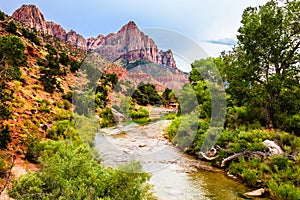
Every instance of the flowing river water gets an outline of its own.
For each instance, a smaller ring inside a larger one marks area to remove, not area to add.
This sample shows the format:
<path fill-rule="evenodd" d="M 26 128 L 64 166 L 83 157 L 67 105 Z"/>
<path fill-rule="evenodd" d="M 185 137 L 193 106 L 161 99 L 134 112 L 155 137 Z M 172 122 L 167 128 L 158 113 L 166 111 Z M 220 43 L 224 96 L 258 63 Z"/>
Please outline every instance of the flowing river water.
<path fill-rule="evenodd" d="M 129 163 L 130 160 L 138 160 L 142 164 L 143 170 L 151 174 L 150 183 L 154 185 L 154 192 L 158 199 L 165 200 L 214 200 L 228 200 L 243 199 L 242 194 L 251 190 L 238 182 L 228 178 L 221 170 L 211 167 L 209 163 L 203 162 L 196 159 L 181 152 L 176 148 L 163 136 L 164 130 L 170 123 L 170 121 L 164 120 L 159 120 L 146 125 L 139 125 L 134 123 L 126 124 L 120 124 L 114 127 L 101 129 L 96 136 L 95 140 L 95 144 L 104 164 L 115 167 Z"/>

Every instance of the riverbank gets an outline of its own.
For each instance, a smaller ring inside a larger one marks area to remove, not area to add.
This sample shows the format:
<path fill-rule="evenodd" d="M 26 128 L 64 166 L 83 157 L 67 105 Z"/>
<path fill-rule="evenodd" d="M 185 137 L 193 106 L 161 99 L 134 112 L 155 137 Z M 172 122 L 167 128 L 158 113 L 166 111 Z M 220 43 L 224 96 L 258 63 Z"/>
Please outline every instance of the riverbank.
<path fill-rule="evenodd" d="M 277 130 L 255 129 L 238 129 L 234 130 L 228 129 L 223 130 L 219 137 L 217 142 L 209 152 L 200 152 L 200 148 L 204 139 L 207 135 L 202 125 L 199 129 L 192 144 L 186 150 L 191 154 L 199 158 L 199 151 L 202 159 L 221 169 L 231 177 L 234 177 L 245 185 L 254 189 L 252 190 L 263 188 L 266 196 L 275 199 L 300 199 L 300 190 L 299 186 L 300 178 L 300 159 L 299 155 L 300 149 L 300 137 L 293 134 Z M 173 138 L 178 133 L 180 121 L 185 119 L 181 117 L 177 117 L 167 130 L 168 136 L 173 143 L 180 146 L 182 138 L 179 137 Z M 180 131 L 188 129 L 185 127 L 181 127 Z M 191 124 L 184 123 L 184 126 L 190 126 Z"/>
<path fill-rule="evenodd" d="M 143 170 L 151 174 L 150 183 L 154 185 L 154 193 L 161 199 L 217 199 L 221 200 L 226 199 L 243 199 L 242 194 L 252 190 L 246 187 L 239 182 L 227 177 L 225 173 L 221 170 L 210 165 L 210 163 L 198 160 L 191 156 L 185 154 L 171 144 L 171 143 L 165 136 L 165 128 L 172 122 L 168 120 L 161 120 L 146 125 L 128 124 L 120 124 L 115 127 L 101 129 L 95 138 L 95 148 L 103 160 L 103 164 L 117 168 L 133 160 L 138 160 L 142 164 Z"/>

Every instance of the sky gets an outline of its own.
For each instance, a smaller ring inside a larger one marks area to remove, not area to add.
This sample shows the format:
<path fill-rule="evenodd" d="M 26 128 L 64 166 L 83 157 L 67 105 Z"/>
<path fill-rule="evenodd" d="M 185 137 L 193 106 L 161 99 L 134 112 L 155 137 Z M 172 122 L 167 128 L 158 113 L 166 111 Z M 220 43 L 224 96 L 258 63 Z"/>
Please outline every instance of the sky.
<path fill-rule="evenodd" d="M 85 37 L 95 37 L 100 34 L 106 35 L 112 32 L 116 32 L 129 21 L 135 21 L 137 25 L 140 29 L 155 28 L 170 30 L 177 32 L 189 38 L 201 46 L 208 56 L 213 57 L 219 56 L 221 51 L 230 50 L 236 43 L 237 30 L 241 26 L 240 22 L 242 16 L 243 10 L 249 6 L 256 6 L 265 4 L 267 0 L 184 0 L 93 0 L 76 1 L 72 0 L 50 0 L 46 1 L 42 0 L 0 0 L 0 9 L 7 14 L 11 15 L 13 11 L 25 4 L 34 4 L 41 10 L 46 20 L 55 22 L 61 25 L 68 31 L 72 29 Z"/>

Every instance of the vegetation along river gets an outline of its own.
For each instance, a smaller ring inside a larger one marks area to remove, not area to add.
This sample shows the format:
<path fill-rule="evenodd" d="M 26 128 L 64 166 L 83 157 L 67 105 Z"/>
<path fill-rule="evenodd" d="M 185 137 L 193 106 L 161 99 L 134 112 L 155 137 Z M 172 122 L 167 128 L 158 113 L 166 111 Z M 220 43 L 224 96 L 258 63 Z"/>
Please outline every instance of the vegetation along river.
<path fill-rule="evenodd" d="M 175 147 L 163 136 L 164 130 L 170 122 L 166 120 L 158 120 L 146 125 L 139 125 L 134 123 L 126 124 L 120 124 L 114 127 L 102 129 L 99 131 L 95 139 L 95 143 L 98 151 L 103 159 L 104 164 L 115 167 L 129 163 L 130 160 L 138 160 L 142 164 L 143 170 L 151 174 L 150 183 L 154 185 L 154 192 L 158 199 L 167 200 L 178 199 L 182 200 L 203 199 L 221 200 L 228 199 L 243 199 L 242 194 L 251 190 L 240 183 L 231 179 L 227 178 L 223 171 L 216 168 L 211 167 L 209 163 L 203 162 L 196 159 L 181 152 Z"/>

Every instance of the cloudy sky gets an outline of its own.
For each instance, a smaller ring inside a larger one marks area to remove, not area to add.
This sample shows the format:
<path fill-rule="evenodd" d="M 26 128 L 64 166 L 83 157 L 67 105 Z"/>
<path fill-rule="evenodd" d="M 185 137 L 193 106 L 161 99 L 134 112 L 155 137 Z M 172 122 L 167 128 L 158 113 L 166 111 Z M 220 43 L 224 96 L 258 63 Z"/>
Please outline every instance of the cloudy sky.
<path fill-rule="evenodd" d="M 85 37 L 90 37 L 117 31 L 125 24 L 129 21 L 135 21 L 138 26 L 142 29 L 151 27 L 170 30 L 180 33 L 189 38 L 201 46 L 208 55 L 213 57 L 218 56 L 221 51 L 230 49 L 235 42 L 237 31 L 239 27 L 242 14 L 244 9 L 249 6 L 256 6 L 264 4 L 266 0 L 191 0 L 105 0 L 86 0 L 82 1 L 66 0 L 50 0 L 46 1 L 38 0 L 0 0 L 0 9 L 9 15 L 23 4 L 33 4 L 37 5 L 48 21 L 53 21 L 63 26 L 67 31 L 73 29 L 77 32 Z"/>

